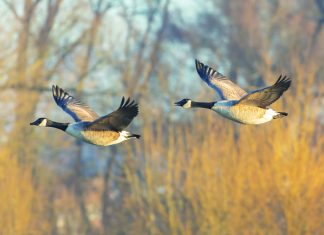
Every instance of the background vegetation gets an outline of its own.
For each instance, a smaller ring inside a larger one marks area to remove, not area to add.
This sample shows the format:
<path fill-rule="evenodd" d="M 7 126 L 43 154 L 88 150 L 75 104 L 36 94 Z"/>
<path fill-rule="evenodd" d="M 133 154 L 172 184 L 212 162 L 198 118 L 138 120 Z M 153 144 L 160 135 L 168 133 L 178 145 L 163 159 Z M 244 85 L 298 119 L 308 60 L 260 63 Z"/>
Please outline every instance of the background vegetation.
<path fill-rule="evenodd" d="M 93 234 L 128 235 L 148 234 L 155 235 L 266 234 L 324 234 L 324 84 L 323 79 L 324 43 L 324 1 L 233 0 L 185 1 L 161 0 L 74 0 L 1 0 L 0 5 L 0 75 L 0 235 L 36 234 L 71 235 Z M 246 126 L 233 123 L 205 110 L 184 110 L 173 107 L 173 102 L 186 97 L 198 100 L 216 100 L 215 93 L 199 79 L 194 67 L 194 57 L 213 66 L 248 90 L 272 84 L 280 74 L 286 74 L 293 78 L 292 86 L 273 107 L 289 113 L 289 117 L 259 126 Z M 72 120 L 52 102 L 51 84 L 57 84 L 89 104 L 102 115 L 115 110 L 122 96 L 131 96 L 140 103 L 140 113 L 129 129 L 142 134 L 141 141 L 132 140 L 116 146 L 104 148 L 76 142 L 73 138 L 53 129 L 32 128 L 28 124 L 37 117 L 45 116 L 58 121 Z"/>

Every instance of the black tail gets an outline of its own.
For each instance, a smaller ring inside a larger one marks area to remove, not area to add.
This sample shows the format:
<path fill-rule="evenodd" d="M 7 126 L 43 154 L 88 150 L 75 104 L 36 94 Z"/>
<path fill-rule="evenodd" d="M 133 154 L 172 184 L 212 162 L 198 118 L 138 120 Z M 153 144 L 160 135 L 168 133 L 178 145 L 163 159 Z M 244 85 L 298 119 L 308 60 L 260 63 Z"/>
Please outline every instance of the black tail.
<path fill-rule="evenodd" d="M 281 118 L 289 115 L 287 114 L 289 113 L 283 112 L 277 112 L 280 113 L 272 118 L 275 119 Z"/>
<path fill-rule="evenodd" d="M 135 138 L 140 139 L 141 136 L 137 134 L 130 134 L 130 135 L 126 137 L 130 138 L 135 137 Z"/>

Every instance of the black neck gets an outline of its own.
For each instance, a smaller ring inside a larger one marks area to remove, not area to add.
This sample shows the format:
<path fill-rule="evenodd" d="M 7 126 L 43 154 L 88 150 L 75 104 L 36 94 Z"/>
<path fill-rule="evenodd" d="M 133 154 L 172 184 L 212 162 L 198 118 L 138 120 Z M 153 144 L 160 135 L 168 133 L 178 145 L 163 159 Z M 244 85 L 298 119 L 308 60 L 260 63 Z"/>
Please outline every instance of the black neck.
<path fill-rule="evenodd" d="M 215 102 L 198 102 L 192 101 L 191 103 L 191 107 L 194 108 L 203 108 L 210 109 L 214 106 Z"/>
<path fill-rule="evenodd" d="M 60 129 L 60 130 L 65 131 L 67 128 L 69 124 L 70 123 L 61 123 L 53 121 L 47 119 L 47 121 L 46 126 L 49 127 Z"/>

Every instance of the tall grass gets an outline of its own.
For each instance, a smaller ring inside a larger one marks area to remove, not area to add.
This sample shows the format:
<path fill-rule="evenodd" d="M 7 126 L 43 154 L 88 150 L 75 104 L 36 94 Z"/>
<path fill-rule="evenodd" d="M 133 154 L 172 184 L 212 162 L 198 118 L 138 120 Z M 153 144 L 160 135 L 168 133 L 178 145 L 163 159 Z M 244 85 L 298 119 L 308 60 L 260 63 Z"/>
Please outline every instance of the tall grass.
<path fill-rule="evenodd" d="M 143 131 L 143 142 L 128 150 L 128 167 L 125 171 L 131 190 L 130 196 L 127 200 L 127 205 L 132 208 L 134 220 L 129 234 L 160 234 L 265 234 L 324 234 L 324 159 L 323 148 L 324 144 L 323 127 L 318 126 L 318 107 L 321 96 L 314 95 L 310 88 L 314 86 L 313 74 L 309 74 L 293 81 L 293 87 L 286 93 L 284 98 L 273 106 L 276 110 L 289 112 L 289 117 L 259 126 L 253 126 L 234 124 L 206 110 L 182 111 L 181 115 L 186 115 L 186 112 L 196 112 L 191 123 L 161 121 L 154 124 L 145 124 Z M 134 159 L 133 155 L 142 156 L 142 159 Z"/>
<path fill-rule="evenodd" d="M 273 105 L 274 110 L 289 112 L 289 116 L 260 126 L 242 125 L 231 122 L 208 110 L 191 110 L 173 109 L 179 115 L 194 114 L 192 120 L 184 121 L 173 121 L 167 116 L 153 121 L 143 118 L 141 130 L 142 137 L 141 141 L 129 141 L 118 146 L 118 154 L 124 157 L 124 162 L 117 161 L 123 174 L 112 174 L 109 189 L 119 192 L 114 197 L 110 198 L 107 210 L 108 219 L 95 221 L 94 234 L 105 234 L 101 221 L 109 221 L 108 230 L 110 234 L 193 235 L 228 234 L 324 234 L 324 154 L 324 145 L 323 126 L 319 125 L 320 118 L 318 114 L 323 93 L 323 84 L 315 81 L 315 73 L 302 71 L 300 66 L 295 66 L 300 77 L 293 80 L 293 85 L 278 102 Z M 2 148 L 0 154 L 0 234 L 85 234 L 82 230 L 82 217 L 77 204 L 77 195 L 68 182 L 59 184 L 61 175 L 49 175 L 45 173 L 47 166 L 41 166 L 45 171 L 33 171 L 32 164 L 19 164 L 18 158 L 13 156 L 9 150 Z M 101 185 L 92 196 L 92 183 L 83 179 L 86 199 L 91 195 L 91 206 L 99 211 L 103 210 L 100 195 Z M 55 135 L 60 139 L 50 139 L 52 149 L 59 145 L 59 152 L 68 152 L 62 144 L 63 133 Z M 17 143 L 17 146 L 24 147 L 25 143 Z M 48 139 L 38 135 L 39 139 Z M 36 152 L 31 154 L 36 159 Z M 96 214 L 99 218 L 101 213 Z"/>
<path fill-rule="evenodd" d="M 44 211 L 46 202 L 44 199 L 45 193 L 43 196 L 40 190 L 37 190 L 32 180 L 33 169 L 21 166 L 19 163 L 17 158 L 6 148 L 3 145 L 0 152 L 0 226 L 0 235 L 29 235 L 42 234 L 49 229 Z"/>

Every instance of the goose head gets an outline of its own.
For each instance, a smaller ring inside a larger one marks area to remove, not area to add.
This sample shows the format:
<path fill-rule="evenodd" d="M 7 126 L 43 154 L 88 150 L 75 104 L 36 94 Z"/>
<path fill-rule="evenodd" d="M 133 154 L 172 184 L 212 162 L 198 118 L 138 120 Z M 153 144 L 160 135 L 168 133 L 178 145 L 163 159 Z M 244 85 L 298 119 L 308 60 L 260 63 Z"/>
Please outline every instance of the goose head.
<path fill-rule="evenodd" d="M 29 124 L 32 125 L 43 127 L 46 127 L 48 122 L 48 119 L 46 118 L 38 118 L 38 119 L 31 123 Z"/>
<path fill-rule="evenodd" d="M 183 99 L 179 101 L 174 103 L 176 105 L 174 106 L 179 106 L 184 108 L 187 109 L 192 107 L 192 100 L 186 98 L 184 99 Z"/>

